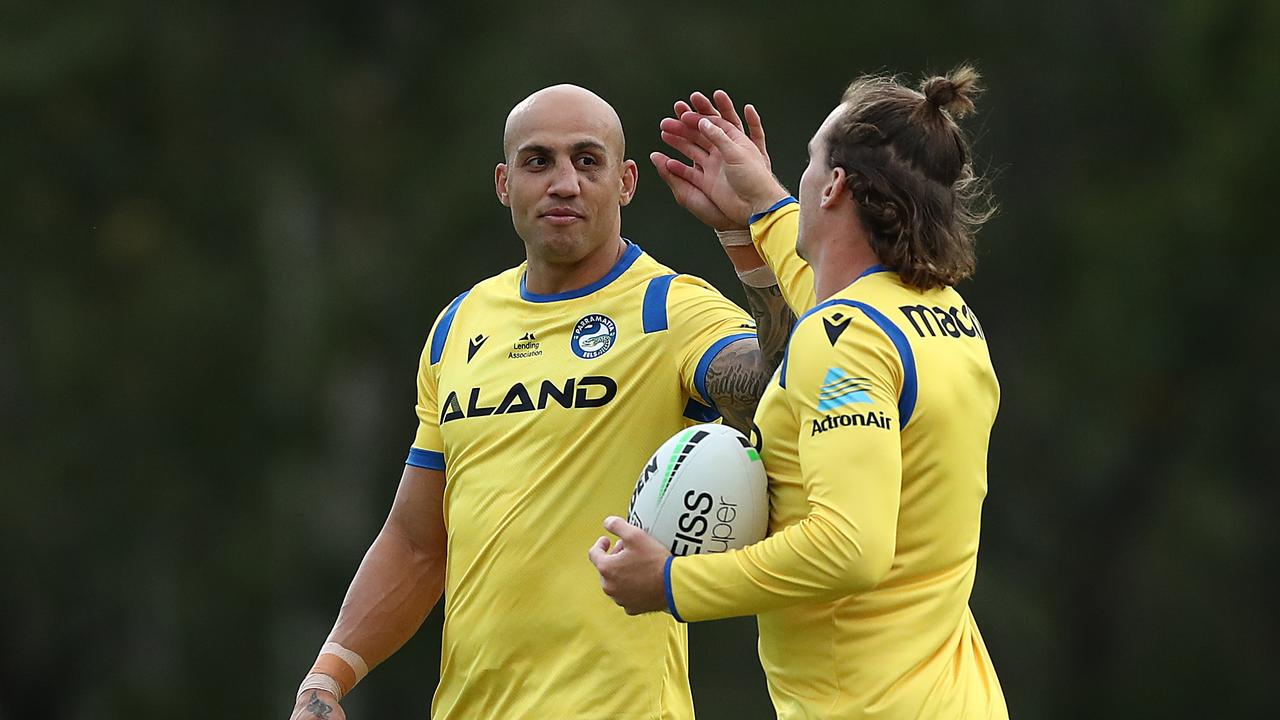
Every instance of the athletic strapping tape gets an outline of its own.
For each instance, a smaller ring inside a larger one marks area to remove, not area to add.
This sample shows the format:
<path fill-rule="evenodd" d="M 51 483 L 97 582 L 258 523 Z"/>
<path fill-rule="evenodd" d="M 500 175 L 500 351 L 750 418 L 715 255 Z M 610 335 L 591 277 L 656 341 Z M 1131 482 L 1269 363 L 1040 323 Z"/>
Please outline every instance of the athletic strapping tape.
<path fill-rule="evenodd" d="M 771 287 L 779 283 L 773 271 L 766 265 L 761 266 L 744 272 L 738 272 L 738 276 L 741 282 L 748 287 L 759 288 Z"/>
<path fill-rule="evenodd" d="M 368 672 L 368 665 L 359 654 L 335 642 L 325 642 L 312 668 L 299 687 L 297 697 L 302 696 L 307 690 L 316 689 L 329 691 L 339 700 L 353 688 Z"/>
<path fill-rule="evenodd" d="M 747 246 L 752 245 L 752 237 L 749 229 L 737 229 L 733 230 L 715 230 L 717 237 L 722 245 L 726 247 L 743 246 Z"/>

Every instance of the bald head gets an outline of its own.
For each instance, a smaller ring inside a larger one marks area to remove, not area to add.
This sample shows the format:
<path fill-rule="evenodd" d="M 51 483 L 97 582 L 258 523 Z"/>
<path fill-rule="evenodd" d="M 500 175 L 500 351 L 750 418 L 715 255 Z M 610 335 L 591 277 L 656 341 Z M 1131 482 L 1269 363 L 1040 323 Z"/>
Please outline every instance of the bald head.
<path fill-rule="evenodd" d="M 508 115 L 504 130 L 504 153 L 509 163 L 522 145 L 538 142 L 539 134 L 577 133 L 602 144 L 613 162 L 621 162 L 625 155 L 625 142 L 621 121 L 615 110 L 603 99 L 587 89 L 572 84 L 560 84 L 536 91 L 515 106 Z"/>

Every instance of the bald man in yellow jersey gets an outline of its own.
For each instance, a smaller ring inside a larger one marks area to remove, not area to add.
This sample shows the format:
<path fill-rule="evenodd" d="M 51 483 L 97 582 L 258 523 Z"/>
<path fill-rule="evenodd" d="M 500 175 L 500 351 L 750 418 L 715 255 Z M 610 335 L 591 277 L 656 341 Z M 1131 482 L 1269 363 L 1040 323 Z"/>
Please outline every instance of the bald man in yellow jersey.
<path fill-rule="evenodd" d="M 684 628 L 666 615 L 629 618 L 597 591 L 594 572 L 577 560 L 594 535 L 598 516 L 625 510 L 638 472 L 651 450 L 688 423 L 718 418 L 747 429 L 756 403 L 776 363 L 763 357 L 751 318 L 704 282 L 670 270 L 620 235 L 620 208 L 630 202 L 638 178 L 634 161 L 626 160 L 621 123 L 610 105 L 583 88 L 561 85 L 536 92 L 512 110 L 504 132 L 505 161 L 495 169 L 496 190 L 527 250 L 527 262 L 475 285 L 452 301 L 432 326 L 421 359 L 418 381 L 418 429 L 388 521 L 358 569 L 330 636 L 299 691 L 294 720 L 344 717 L 338 701 L 371 667 L 386 659 L 412 635 L 443 593 L 446 606 L 440 672 L 431 717 L 465 720 L 527 718 L 691 719 Z M 785 338 L 784 307 L 775 287 L 746 289 L 762 330 Z M 732 249 L 739 262 L 764 264 L 750 244 Z"/>
<path fill-rule="evenodd" d="M 678 196 L 695 187 L 732 217 L 750 218 L 752 234 L 800 315 L 784 360 L 756 412 L 772 499 L 769 537 L 737 552 L 673 558 L 653 539 L 614 516 L 605 521 L 625 547 L 611 552 L 605 537 L 590 549 L 605 592 L 632 614 L 663 610 L 686 622 L 757 613 L 761 656 L 778 718 L 1008 718 L 1002 691 L 968 604 L 976 569 L 981 505 L 987 489 L 986 453 L 1000 394 L 980 323 L 953 285 L 973 270 L 972 235 L 983 218 L 971 189 L 968 143 L 952 118 L 971 109 L 976 73 L 964 67 L 949 77 L 932 78 L 917 93 L 886 77 L 856 80 L 811 140 L 798 206 L 771 176 L 763 149 L 701 101 L 703 117 L 692 117 L 697 134 L 664 125 L 697 166 L 654 158 Z M 717 97 L 720 115 L 732 113 L 727 97 Z M 814 307 L 802 283 L 811 276 Z M 748 125 L 759 129 L 759 117 L 749 110 Z"/>

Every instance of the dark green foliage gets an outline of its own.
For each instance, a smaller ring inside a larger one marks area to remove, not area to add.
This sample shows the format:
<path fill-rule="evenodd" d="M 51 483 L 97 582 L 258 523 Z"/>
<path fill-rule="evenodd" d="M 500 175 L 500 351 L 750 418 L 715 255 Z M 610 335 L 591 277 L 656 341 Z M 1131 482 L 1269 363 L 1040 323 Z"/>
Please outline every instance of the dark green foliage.
<path fill-rule="evenodd" d="M 424 337 L 438 310 L 474 281 L 518 262 L 523 252 L 491 187 L 505 112 L 532 89 L 566 80 L 589 86 L 617 105 L 642 174 L 638 199 L 624 214 L 624 232 L 658 257 L 741 295 L 713 239 L 674 204 L 646 159 L 672 101 L 694 89 L 723 88 L 762 109 L 777 173 L 793 187 L 803 166 L 804 144 L 856 73 L 889 69 L 913 78 L 972 60 L 989 88 L 969 121 L 980 163 L 993 171 L 1002 213 L 979 234 L 979 275 L 961 289 L 982 318 L 1002 382 L 1003 406 L 993 439 L 981 566 L 972 603 L 1016 718 L 1247 717 L 1265 714 L 1276 646 L 1277 470 L 1265 448 L 1279 430 L 1273 347 L 1280 290 L 1272 219 L 1280 173 L 1280 6 L 1267 2 L 882 4 L 749 2 L 704 8 L 636 3 L 358 3 L 321 9 L 298 3 L 17 3 L 0 1 L 0 535 L 7 573 L 0 590 L 0 718 L 286 717 L 294 689 L 325 636 L 354 568 L 385 516 L 414 427 L 414 372 Z M 702 719 L 770 717 L 749 620 L 692 628 L 695 693 Z M 346 704 L 353 718 L 425 717 L 438 663 L 439 611 L 405 650 L 371 676 Z"/>

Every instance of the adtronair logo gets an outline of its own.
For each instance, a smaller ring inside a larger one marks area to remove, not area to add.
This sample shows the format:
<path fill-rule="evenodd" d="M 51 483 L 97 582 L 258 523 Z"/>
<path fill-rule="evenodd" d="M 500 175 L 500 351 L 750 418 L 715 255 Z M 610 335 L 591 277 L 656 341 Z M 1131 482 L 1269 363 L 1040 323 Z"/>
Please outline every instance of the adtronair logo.
<path fill-rule="evenodd" d="M 854 403 L 870 404 L 872 402 L 868 392 L 872 387 L 869 379 L 864 377 L 852 377 L 840 368 L 829 368 L 825 377 L 823 384 L 819 389 L 818 410 L 828 410 Z"/>
<path fill-rule="evenodd" d="M 817 410 L 828 411 L 860 404 L 869 405 L 874 403 L 869 392 L 874 388 L 869 378 L 850 375 L 841 368 L 829 368 L 823 382 L 818 391 Z M 891 429 L 893 419 L 876 410 L 869 409 L 864 413 L 855 411 L 836 414 L 827 414 L 820 420 L 812 420 L 811 437 L 835 429 L 845 427 L 873 427 L 881 429 Z"/>

